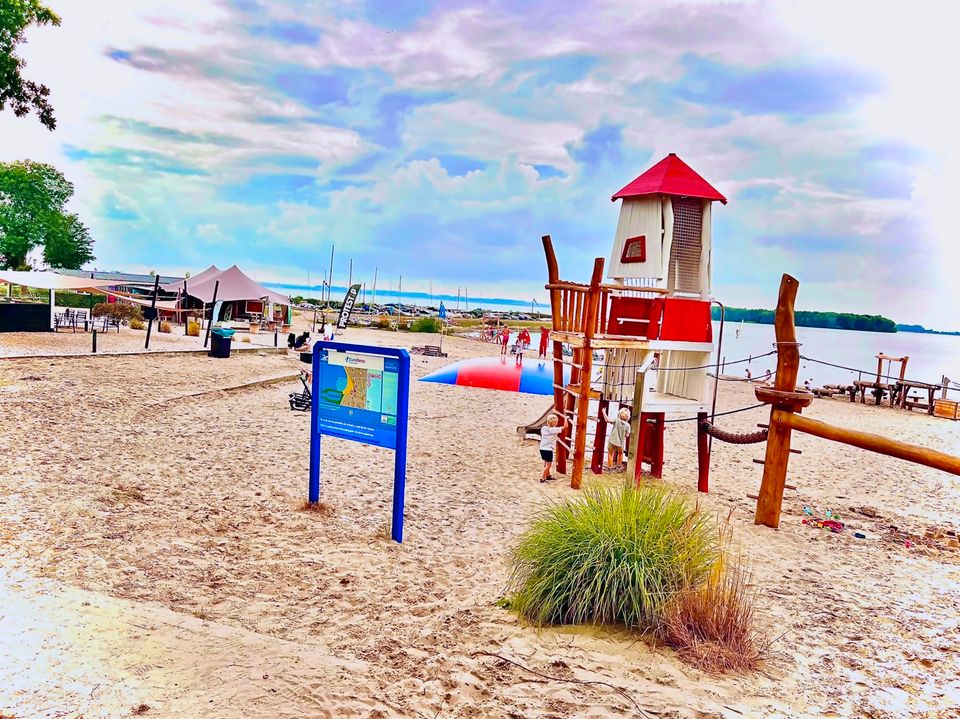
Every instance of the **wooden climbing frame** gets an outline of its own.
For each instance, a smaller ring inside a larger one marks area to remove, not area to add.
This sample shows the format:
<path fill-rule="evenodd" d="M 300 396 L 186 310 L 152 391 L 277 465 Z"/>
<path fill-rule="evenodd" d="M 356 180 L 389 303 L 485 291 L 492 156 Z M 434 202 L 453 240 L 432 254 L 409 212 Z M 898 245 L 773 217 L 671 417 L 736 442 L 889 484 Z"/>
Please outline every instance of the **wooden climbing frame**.
<path fill-rule="evenodd" d="M 763 476 L 756 507 L 755 523 L 774 528 L 778 528 L 790 454 L 791 434 L 794 430 L 960 475 L 960 458 L 930 449 L 902 442 L 878 435 L 834 426 L 824 422 L 802 416 L 802 409 L 810 405 L 814 398 L 812 393 L 797 390 L 796 385 L 800 356 L 795 330 L 794 307 L 799 284 L 795 278 L 785 274 L 781 281 L 775 318 L 775 331 L 777 354 L 777 369 L 774 387 L 756 387 L 755 392 L 758 399 L 771 406 L 771 410 Z"/>
<path fill-rule="evenodd" d="M 569 332 L 578 334 L 581 341 L 573 349 L 570 384 L 564 384 L 563 375 L 564 358 L 562 351 L 563 343 L 554 338 L 553 344 L 554 360 L 554 410 L 565 418 L 565 425 L 557 446 L 557 471 L 565 474 L 568 455 L 572 454 L 571 487 L 577 489 L 581 487 L 585 458 L 593 357 L 592 340 L 597 328 L 604 260 L 596 257 L 590 285 L 560 281 L 557 261 L 550 236 L 544 236 L 542 240 L 546 257 L 549 281 L 545 288 L 550 291 L 553 332 Z M 570 442 L 573 429 L 570 419 L 575 418 L 575 432 L 572 448 Z"/>

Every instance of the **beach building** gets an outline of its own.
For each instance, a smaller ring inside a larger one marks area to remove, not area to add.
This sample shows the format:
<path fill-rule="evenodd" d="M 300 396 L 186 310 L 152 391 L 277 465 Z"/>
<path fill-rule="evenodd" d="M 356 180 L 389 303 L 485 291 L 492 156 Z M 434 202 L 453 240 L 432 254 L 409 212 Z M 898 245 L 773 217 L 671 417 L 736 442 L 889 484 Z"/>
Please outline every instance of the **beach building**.
<path fill-rule="evenodd" d="M 102 285 L 108 289 L 118 292 L 132 294 L 151 294 L 156 280 L 155 275 L 114 271 L 110 272 L 106 271 L 89 270 L 57 269 L 58 274 L 74 278 L 95 280 L 99 282 L 115 282 L 115 284 Z M 179 282 L 182 278 L 160 275 L 161 287 L 169 283 Z"/>

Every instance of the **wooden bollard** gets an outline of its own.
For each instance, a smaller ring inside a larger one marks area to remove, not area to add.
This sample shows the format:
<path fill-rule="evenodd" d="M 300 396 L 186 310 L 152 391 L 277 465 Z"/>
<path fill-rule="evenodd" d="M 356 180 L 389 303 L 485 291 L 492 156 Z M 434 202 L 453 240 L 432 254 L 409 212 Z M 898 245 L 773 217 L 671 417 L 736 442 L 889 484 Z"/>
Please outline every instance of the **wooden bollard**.
<path fill-rule="evenodd" d="M 794 408 L 788 401 L 772 405 L 768 433 L 763 476 L 755 516 L 755 523 L 778 529 L 790 448 L 791 432 L 789 424 L 780 420 Z M 799 365 L 799 347 L 797 343 L 794 322 L 794 307 L 799 284 L 795 278 L 784 274 L 781 280 L 775 317 L 775 335 L 777 342 L 777 367 L 774 388 L 776 393 L 791 393 L 795 391 Z M 757 388 L 756 393 L 761 400 L 767 401 L 761 393 L 761 388 Z M 774 393 L 766 392 L 767 397 Z"/>

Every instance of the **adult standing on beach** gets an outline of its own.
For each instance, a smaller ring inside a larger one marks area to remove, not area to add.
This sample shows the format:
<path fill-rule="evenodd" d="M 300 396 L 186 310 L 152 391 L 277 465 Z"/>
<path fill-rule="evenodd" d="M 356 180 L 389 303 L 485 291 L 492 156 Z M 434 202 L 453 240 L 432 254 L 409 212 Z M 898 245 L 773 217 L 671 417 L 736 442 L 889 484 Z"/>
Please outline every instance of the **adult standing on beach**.
<path fill-rule="evenodd" d="M 538 358 L 546 358 L 550 330 L 546 327 L 541 327 L 540 330 L 541 336 L 540 334 L 539 353 Z"/>
<path fill-rule="evenodd" d="M 501 354 L 505 356 L 508 352 L 508 348 L 510 335 L 510 330 L 508 326 L 504 326 L 501 331 L 500 335 L 501 343 Z"/>
<path fill-rule="evenodd" d="M 527 328 L 523 327 L 520 331 L 519 336 L 520 341 L 523 343 L 525 349 L 529 348 L 531 341 L 531 336 Z"/>

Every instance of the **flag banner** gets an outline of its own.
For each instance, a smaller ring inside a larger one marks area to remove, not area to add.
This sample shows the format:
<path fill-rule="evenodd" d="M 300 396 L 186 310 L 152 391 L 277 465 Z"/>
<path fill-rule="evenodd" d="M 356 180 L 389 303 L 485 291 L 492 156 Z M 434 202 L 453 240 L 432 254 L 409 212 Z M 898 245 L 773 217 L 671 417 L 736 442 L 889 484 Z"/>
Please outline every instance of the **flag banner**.
<path fill-rule="evenodd" d="M 442 301 L 439 306 L 438 316 L 441 320 L 446 318 L 446 309 Z"/>
<path fill-rule="evenodd" d="M 349 288 L 345 296 L 337 322 L 337 327 L 340 331 L 346 329 L 349 319 L 351 313 L 361 288 L 361 284 L 352 284 Z"/>

